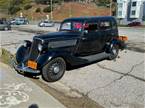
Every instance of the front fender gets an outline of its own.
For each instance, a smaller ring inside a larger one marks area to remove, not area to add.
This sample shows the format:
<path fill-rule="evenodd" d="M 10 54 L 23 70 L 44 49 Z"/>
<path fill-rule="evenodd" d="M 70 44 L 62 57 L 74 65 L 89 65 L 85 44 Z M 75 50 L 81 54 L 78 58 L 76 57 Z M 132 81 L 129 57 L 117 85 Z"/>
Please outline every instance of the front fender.
<path fill-rule="evenodd" d="M 23 62 L 27 56 L 29 52 L 30 48 L 26 47 L 23 45 L 19 47 L 16 53 L 16 60 L 18 64 Z"/>
<path fill-rule="evenodd" d="M 67 62 L 68 59 L 66 58 L 70 58 L 69 55 L 70 57 L 70 52 L 69 54 L 65 52 L 61 53 L 63 52 L 49 52 L 42 54 L 38 57 L 37 61 L 38 65 L 38 69 L 41 69 L 48 63 L 53 59 L 57 57 L 61 57 Z"/>

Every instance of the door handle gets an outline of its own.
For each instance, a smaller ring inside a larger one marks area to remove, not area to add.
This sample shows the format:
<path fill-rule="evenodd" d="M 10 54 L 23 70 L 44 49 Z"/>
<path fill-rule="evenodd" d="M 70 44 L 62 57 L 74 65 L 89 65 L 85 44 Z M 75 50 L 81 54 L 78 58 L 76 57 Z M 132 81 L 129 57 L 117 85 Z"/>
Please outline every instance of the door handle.
<path fill-rule="evenodd" d="M 88 38 L 83 37 L 80 39 L 85 40 Z"/>

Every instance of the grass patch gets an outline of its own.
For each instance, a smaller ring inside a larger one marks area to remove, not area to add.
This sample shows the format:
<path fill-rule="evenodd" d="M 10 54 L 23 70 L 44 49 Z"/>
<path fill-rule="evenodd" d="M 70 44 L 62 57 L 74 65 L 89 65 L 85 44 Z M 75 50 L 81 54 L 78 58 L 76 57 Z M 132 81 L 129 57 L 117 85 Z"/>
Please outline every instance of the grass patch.
<path fill-rule="evenodd" d="M 14 56 L 15 55 L 13 55 L 8 51 L 4 49 L 0 49 L 1 50 L 0 53 L 1 51 L 0 62 L 2 62 L 9 65 L 11 64 L 11 61 Z"/>

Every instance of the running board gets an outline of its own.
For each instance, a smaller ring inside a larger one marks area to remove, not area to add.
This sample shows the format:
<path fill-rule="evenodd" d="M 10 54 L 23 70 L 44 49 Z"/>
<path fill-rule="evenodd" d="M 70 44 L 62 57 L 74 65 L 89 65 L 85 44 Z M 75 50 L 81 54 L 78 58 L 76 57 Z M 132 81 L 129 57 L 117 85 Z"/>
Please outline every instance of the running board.
<path fill-rule="evenodd" d="M 87 56 L 82 57 L 78 57 L 79 59 L 88 60 L 86 61 L 91 62 L 99 60 L 104 59 L 108 57 L 109 57 L 110 54 L 103 52 L 98 54 Z"/>

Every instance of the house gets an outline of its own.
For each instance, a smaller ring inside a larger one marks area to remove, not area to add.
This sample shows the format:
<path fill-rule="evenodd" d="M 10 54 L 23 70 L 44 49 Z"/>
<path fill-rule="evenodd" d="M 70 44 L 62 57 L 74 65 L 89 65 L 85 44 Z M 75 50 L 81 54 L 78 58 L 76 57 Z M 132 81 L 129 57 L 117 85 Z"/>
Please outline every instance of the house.
<path fill-rule="evenodd" d="M 134 21 L 138 21 L 141 22 L 145 21 L 145 0 L 117 0 L 117 18 L 120 24 L 127 24 Z"/>

